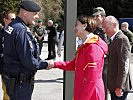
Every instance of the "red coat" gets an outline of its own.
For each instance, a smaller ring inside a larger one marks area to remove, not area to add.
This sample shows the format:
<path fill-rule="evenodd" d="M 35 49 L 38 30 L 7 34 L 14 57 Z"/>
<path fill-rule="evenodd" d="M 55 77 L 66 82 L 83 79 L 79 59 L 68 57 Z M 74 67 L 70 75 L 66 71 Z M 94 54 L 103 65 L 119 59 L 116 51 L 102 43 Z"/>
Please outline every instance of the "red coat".
<path fill-rule="evenodd" d="M 54 65 L 55 68 L 59 68 L 65 70 L 71 70 L 75 71 L 74 88 L 74 100 L 105 100 L 104 86 L 102 78 L 102 73 L 104 61 L 104 56 L 107 52 L 108 48 L 106 43 L 99 37 L 96 35 L 95 34 L 92 38 L 88 39 L 86 43 L 81 46 L 77 51 L 76 58 L 70 61 L 64 62 L 55 62 Z"/>

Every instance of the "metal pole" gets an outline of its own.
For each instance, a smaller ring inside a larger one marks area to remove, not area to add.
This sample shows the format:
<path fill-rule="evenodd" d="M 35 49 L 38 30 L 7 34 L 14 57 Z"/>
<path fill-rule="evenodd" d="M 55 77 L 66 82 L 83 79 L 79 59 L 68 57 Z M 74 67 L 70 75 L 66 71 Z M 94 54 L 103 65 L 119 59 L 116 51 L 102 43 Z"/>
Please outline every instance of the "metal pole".
<path fill-rule="evenodd" d="M 73 31 L 74 25 L 75 27 L 75 23 L 77 16 L 77 0 L 65 0 L 65 47 L 64 51 L 65 49 L 64 54 L 65 52 L 64 56 L 64 60 L 67 61 L 73 59 L 75 55 L 76 45 L 75 39 L 76 41 L 75 35 Z M 64 83 L 63 90 L 64 88 L 63 95 L 63 100 L 72 100 L 73 96 L 73 92 L 74 76 L 74 72 L 69 71 L 65 71 L 64 74 Z"/>

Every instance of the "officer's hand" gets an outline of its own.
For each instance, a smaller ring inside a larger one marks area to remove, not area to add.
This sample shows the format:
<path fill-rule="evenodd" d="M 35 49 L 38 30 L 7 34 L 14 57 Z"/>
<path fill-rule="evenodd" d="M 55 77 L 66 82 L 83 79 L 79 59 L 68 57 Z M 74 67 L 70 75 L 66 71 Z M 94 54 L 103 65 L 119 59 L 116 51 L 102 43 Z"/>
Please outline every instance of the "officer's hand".
<path fill-rule="evenodd" d="M 52 69 L 54 66 L 54 61 L 50 60 L 48 62 L 48 68 L 47 66 L 46 70 Z"/>

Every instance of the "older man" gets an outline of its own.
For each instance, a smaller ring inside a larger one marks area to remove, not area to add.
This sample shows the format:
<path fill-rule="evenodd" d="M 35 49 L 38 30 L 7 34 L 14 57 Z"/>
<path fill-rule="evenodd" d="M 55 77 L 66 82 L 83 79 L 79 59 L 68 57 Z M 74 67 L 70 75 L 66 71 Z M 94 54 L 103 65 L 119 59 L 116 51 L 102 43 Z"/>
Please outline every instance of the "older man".
<path fill-rule="evenodd" d="M 123 22 L 121 25 L 121 29 L 126 36 L 128 37 L 131 47 L 132 49 L 133 43 L 133 33 L 127 28 L 129 28 L 129 24 L 127 22 Z"/>
<path fill-rule="evenodd" d="M 48 34 L 48 58 L 45 60 L 48 60 L 55 59 L 56 55 L 55 47 L 56 41 L 56 37 L 57 39 L 56 34 L 57 36 L 56 29 L 54 26 L 54 24 L 52 20 L 49 20 L 47 24 L 48 24 L 49 31 Z"/>
<path fill-rule="evenodd" d="M 116 18 L 112 16 L 107 16 L 104 21 L 103 24 L 104 31 L 105 31 L 108 36 L 111 40 L 112 41 L 110 45 L 109 46 L 109 61 L 107 77 L 108 84 L 108 88 L 111 94 L 111 100 L 126 100 L 128 93 L 129 92 L 131 88 L 131 84 L 129 68 L 130 68 L 129 64 L 130 50 L 130 43 L 128 39 L 119 29 L 119 24 Z"/>
<path fill-rule="evenodd" d="M 15 20 L 10 23 L 6 28 L 5 30 L 4 49 L 4 75 L 2 75 L 2 78 L 6 86 L 7 92 L 10 98 L 10 100 L 31 100 L 31 96 L 33 91 L 34 83 L 34 76 L 37 70 L 47 68 L 48 63 L 44 61 L 42 61 L 39 57 L 39 48 L 36 42 L 32 36 L 32 34 L 29 28 L 27 27 L 30 25 L 35 25 L 35 21 L 40 17 L 38 16 L 40 9 L 41 9 L 39 5 L 32 1 L 22 1 L 20 4 L 20 10 L 18 15 Z"/>

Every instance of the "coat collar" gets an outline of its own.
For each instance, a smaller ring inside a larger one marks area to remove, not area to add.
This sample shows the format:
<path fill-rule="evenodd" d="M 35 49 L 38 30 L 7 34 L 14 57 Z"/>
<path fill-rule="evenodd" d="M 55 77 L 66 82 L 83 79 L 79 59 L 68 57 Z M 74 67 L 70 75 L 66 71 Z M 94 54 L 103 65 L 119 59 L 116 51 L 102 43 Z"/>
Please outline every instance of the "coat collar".
<path fill-rule="evenodd" d="M 99 36 L 95 35 L 91 38 L 87 39 L 87 40 L 84 44 L 97 43 L 98 41 L 98 37 Z"/>
<path fill-rule="evenodd" d="M 97 43 L 98 41 L 98 36 L 96 35 L 92 36 L 94 37 L 88 38 L 87 39 L 84 43 L 83 45 L 82 43 L 82 47 L 81 45 L 77 50 L 77 52 L 85 46 L 85 45 L 93 43 Z"/>
<path fill-rule="evenodd" d="M 115 40 L 121 36 L 123 34 L 121 30 L 115 35 L 115 36 L 113 40 Z"/>

